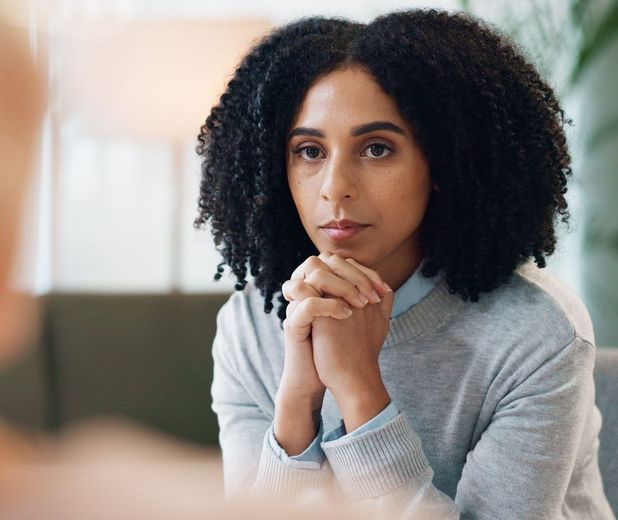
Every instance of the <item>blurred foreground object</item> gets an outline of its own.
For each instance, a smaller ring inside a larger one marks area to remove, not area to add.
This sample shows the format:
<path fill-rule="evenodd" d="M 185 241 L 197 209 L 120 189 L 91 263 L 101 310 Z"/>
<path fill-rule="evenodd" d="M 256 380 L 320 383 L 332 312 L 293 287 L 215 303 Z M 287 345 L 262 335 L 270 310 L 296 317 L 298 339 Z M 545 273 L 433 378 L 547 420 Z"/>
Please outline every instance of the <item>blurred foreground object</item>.
<path fill-rule="evenodd" d="M 45 76 L 37 68 L 31 56 L 28 43 L 29 37 L 27 29 L 16 24 L 16 7 L 8 11 L 9 4 L 0 1 L 0 110 L 0 348 L 0 363 L 18 355 L 28 333 L 32 333 L 34 322 L 32 314 L 33 300 L 30 296 L 16 291 L 11 285 L 11 279 L 15 266 L 15 254 L 18 243 L 23 204 L 33 169 L 39 154 L 40 128 L 46 100 Z"/>
<path fill-rule="evenodd" d="M 186 519 L 222 519 L 307 520 L 316 518 L 337 520 L 370 518 L 360 505 L 333 500 L 313 503 L 309 501 L 298 503 L 252 499 L 225 501 L 220 477 L 221 467 L 218 452 L 179 443 L 171 438 L 128 422 L 101 419 L 82 423 L 69 429 L 57 440 L 44 441 L 37 460 L 12 467 L 13 483 L 9 493 L 0 488 L 0 517 L 15 520 L 40 519 L 43 513 L 46 520 L 102 520 L 112 518 L 118 520 L 144 518 L 151 520 Z"/>

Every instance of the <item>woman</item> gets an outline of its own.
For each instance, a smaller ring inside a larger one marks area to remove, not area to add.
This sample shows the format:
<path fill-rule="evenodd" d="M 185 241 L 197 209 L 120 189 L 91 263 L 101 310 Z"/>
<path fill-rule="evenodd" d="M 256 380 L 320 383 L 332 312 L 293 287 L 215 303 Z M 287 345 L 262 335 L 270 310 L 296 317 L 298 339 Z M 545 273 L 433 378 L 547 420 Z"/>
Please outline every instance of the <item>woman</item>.
<path fill-rule="evenodd" d="M 393 12 L 364 25 L 338 18 L 308 17 L 273 30 L 249 50 L 201 129 L 197 151 L 203 158 L 197 228 L 209 221 L 223 260 L 214 279 L 219 279 L 226 263 L 238 280 L 237 290 L 219 312 L 214 345 L 213 409 L 218 415 L 227 495 L 273 496 L 339 495 L 403 518 L 613 518 L 600 479 L 597 452 L 601 416 L 594 403 L 594 335 L 588 312 L 574 291 L 543 269 L 556 244 L 555 221 L 567 222 L 566 181 L 572 172 L 563 127 L 567 121 L 552 90 L 506 36 L 476 18 L 429 9 Z M 280 291 L 277 316 L 271 315 L 273 296 Z M 247 283 L 247 262 L 254 281 Z"/>

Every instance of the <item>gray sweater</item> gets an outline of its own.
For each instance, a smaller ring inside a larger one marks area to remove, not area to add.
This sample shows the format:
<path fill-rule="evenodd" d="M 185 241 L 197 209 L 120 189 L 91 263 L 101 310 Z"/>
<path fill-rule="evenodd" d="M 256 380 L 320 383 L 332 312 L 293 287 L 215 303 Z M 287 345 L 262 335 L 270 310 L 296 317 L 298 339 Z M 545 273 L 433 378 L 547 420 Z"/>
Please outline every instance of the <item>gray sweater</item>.
<path fill-rule="evenodd" d="M 529 262 L 519 268 L 510 282 L 489 293 L 481 293 L 479 303 L 465 302 L 457 295 L 450 295 L 445 278 L 414 306 L 392 320 L 379 358 L 383 381 L 400 413 L 381 426 L 358 435 L 320 443 L 326 458 L 319 469 L 303 469 L 284 464 L 267 441 L 274 416 L 275 397 L 283 368 L 284 338 L 275 312 L 264 314 L 262 297 L 252 284 L 231 295 L 217 315 L 217 331 L 213 344 L 214 374 L 212 389 L 213 409 L 218 417 L 227 497 L 248 495 L 309 497 L 330 493 L 366 504 L 368 508 L 401 519 L 614 519 L 605 496 L 598 467 L 598 436 L 602 418 L 594 402 L 593 370 L 595 351 L 592 324 L 587 310 L 575 292 L 548 271 Z M 341 416 L 331 393 L 327 390 L 321 411 L 325 431 L 340 426 Z"/>

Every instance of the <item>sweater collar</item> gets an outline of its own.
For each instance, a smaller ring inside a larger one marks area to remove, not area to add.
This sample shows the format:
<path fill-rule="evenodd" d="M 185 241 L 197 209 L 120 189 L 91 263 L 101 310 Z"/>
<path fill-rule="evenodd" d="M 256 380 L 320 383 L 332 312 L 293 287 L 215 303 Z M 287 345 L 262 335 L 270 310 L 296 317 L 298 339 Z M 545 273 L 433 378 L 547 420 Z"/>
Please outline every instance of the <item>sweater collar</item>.
<path fill-rule="evenodd" d="M 406 310 L 393 317 L 394 313 L 392 315 L 387 336 L 382 348 L 390 347 L 436 329 L 451 315 L 457 311 L 464 302 L 460 295 L 450 293 L 447 281 L 442 272 L 431 279 L 425 279 L 427 283 L 421 283 L 420 265 L 410 279 L 395 292 L 395 301 L 399 300 L 399 310 L 404 305 L 406 295 L 414 294 L 419 300 L 411 303 Z M 414 296 L 405 303 L 408 303 L 416 298 Z"/>

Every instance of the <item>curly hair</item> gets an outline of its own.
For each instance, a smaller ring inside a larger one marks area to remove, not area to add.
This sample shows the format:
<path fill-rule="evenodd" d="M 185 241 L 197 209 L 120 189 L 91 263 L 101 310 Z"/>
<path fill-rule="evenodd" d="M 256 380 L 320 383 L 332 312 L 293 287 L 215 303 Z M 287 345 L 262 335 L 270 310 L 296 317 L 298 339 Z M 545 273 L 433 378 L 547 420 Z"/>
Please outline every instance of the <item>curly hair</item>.
<path fill-rule="evenodd" d="M 246 286 L 247 261 L 256 286 L 265 299 L 264 312 L 271 312 L 273 296 L 305 257 L 320 254 L 302 226 L 287 183 L 286 168 L 287 134 L 307 90 L 319 76 L 353 65 L 363 66 L 395 101 L 414 131 L 414 138 L 427 157 L 430 173 L 440 190 L 432 193 L 419 234 L 419 244 L 427 258 L 421 274 L 429 278 L 443 270 L 450 292 L 477 303 L 480 291 L 489 292 L 509 280 L 517 267 L 532 257 L 540 268 L 546 267 L 544 255 L 552 255 L 556 244 L 555 226 L 559 219 L 567 225 L 570 217 L 564 196 L 571 163 L 564 132 L 565 116 L 553 91 L 515 42 L 490 23 L 463 12 L 450 13 L 435 9 L 411 9 L 381 15 L 366 25 L 341 18 L 305 17 L 274 29 L 255 43 L 241 61 L 223 93 L 201 128 L 195 152 L 203 157 L 196 229 L 210 220 L 215 245 L 224 260 L 218 265 L 214 280 L 219 280 L 225 263 L 237 278 L 236 291 Z M 287 301 L 279 294 L 278 318 L 284 323 Z"/>

